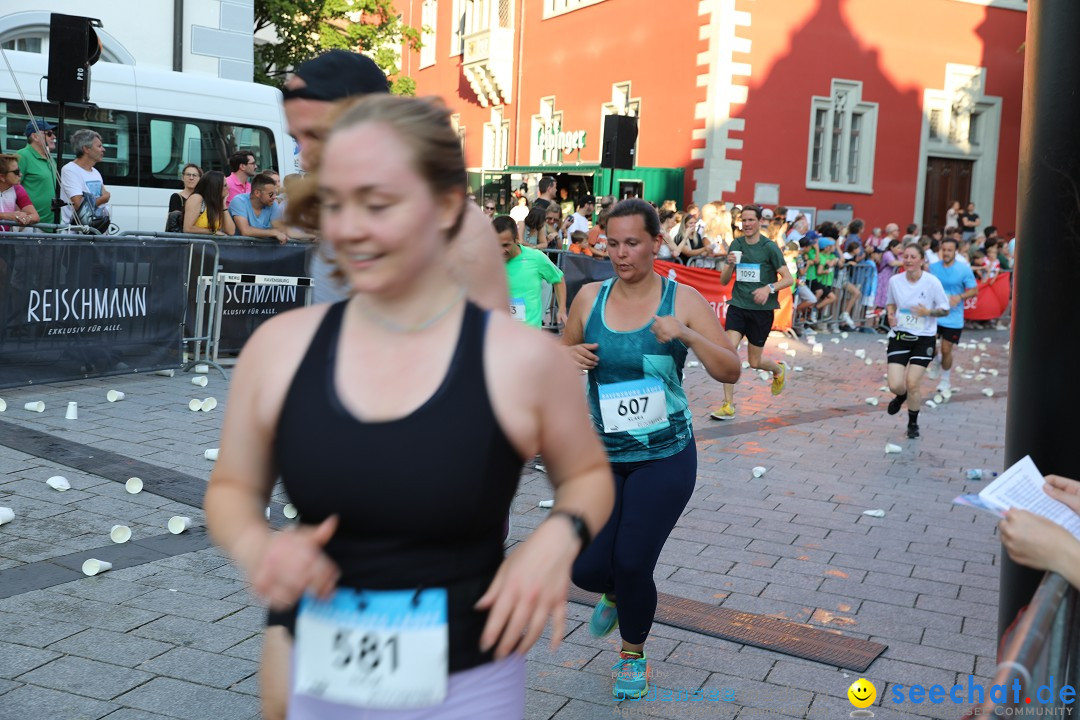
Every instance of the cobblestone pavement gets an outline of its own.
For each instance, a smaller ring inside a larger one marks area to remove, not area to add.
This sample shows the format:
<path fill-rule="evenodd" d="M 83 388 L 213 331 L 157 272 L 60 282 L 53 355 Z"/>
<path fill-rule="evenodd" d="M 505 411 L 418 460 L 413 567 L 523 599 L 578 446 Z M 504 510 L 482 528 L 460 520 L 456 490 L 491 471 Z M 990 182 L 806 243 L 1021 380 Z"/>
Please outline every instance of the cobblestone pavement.
<path fill-rule="evenodd" d="M 948 404 L 921 412 L 922 439 L 904 439 L 904 416 L 886 416 L 882 391 L 885 349 L 876 335 L 819 336 L 825 352 L 815 356 L 803 341 L 772 337 L 766 355 L 800 366 L 779 398 L 747 369 L 736 391 L 737 419 L 721 424 L 706 417 L 722 391 L 698 366 L 685 371 L 700 452 L 698 487 L 661 556 L 655 577 L 660 591 L 730 608 L 780 617 L 889 645 L 864 675 L 878 686 L 877 718 L 957 717 L 949 707 L 889 703 L 892 685 L 987 682 L 994 668 L 999 548 L 993 517 L 950 501 L 984 484 L 965 480 L 964 467 L 1002 469 L 1008 364 L 1004 332 L 967 331 L 965 340 L 989 339 L 982 362 L 986 377 L 978 381 L 954 370 L 956 393 Z M 0 417 L 0 505 L 15 509 L 16 519 L 0 527 L 0 719 L 241 719 L 258 717 L 256 676 L 264 614 L 236 570 L 206 540 L 198 501 L 212 465 L 202 451 L 217 446 L 228 383 L 215 373 L 203 389 L 178 376 L 133 375 L 0 391 L 9 408 Z M 845 693 L 857 676 L 853 672 L 658 625 L 646 646 L 655 686 L 679 690 L 718 690 L 727 702 L 610 702 L 611 672 L 618 640 L 591 638 L 585 624 L 590 609 L 572 604 L 565 642 L 552 654 L 544 641 L 529 656 L 526 718 L 567 720 L 618 715 L 676 718 L 839 718 L 852 710 Z M 530 466 L 514 502 L 513 540 L 520 540 L 546 516 L 536 503 L 551 496 L 547 478 Z M 77 569 L 88 556 L 114 560 L 113 570 L 86 578 Z M 164 527 L 174 514 L 192 517 L 193 530 L 174 537 Z M 221 404 L 209 413 L 188 411 L 187 400 L 215 395 Z M 124 547 L 111 544 L 108 533 L 114 524 L 129 525 L 134 536 Z M 147 488 L 136 496 L 124 492 L 124 480 L 142 474 Z M 73 489 L 58 493 L 43 482 L 52 475 L 65 475 Z M 959 350 L 957 363 L 970 373 L 978 350 Z M 63 419 L 68 401 L 78 401 L 79 420 Z M 46 402 L 44 414 L 22 410 L 32 399 Z M 126 392 L 123 402 L 106 402 L 108 388 Z M 884 454 L 886 441 L 902 446 L 899 454 Z M 284 497 L 277 496 L 272 512 L 278 522 Z M 883 400 L 877 408 L 864 403 L 869 396 Z M 883 519 L 861 514 L 881 508 Z"/>

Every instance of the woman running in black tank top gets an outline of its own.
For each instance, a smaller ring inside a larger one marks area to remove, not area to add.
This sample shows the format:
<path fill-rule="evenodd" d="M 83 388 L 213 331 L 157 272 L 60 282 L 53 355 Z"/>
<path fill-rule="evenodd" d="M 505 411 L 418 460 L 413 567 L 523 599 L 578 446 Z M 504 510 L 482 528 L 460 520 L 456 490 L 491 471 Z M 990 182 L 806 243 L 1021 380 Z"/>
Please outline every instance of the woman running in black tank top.
<path fill-rule="evenodd" d="M 524 700 L 524 657 L 551 617 L 553 645 L 561 638 L 571 563 L 611 510 L 612 480 L 602 448 L 590 427 L 576 372 L 554 342 L 500 314 L 487 315 L 465 302 L 445 263 L 446 241 L 461 218 L 465 167 L 445 110 L 414 98 L 367 98 L 343 112 L 328 140 L 316 192 L 290 197 L 291 222 L 318 229 L 334 246 L 341 270 L 355 291 L 347 303 L 299 309 L 266 321 L 246 344 L 232 382 L 219 455 L 205 500 L 209 529 L 287 626 L 295 619 L 295 641 L 283 625 L 267 628 L 262 683 L 265 717 L 284 717 L 287 695 L 289 719 L 468 717 L 472 720 L 521 717 Z M 543 451 L 556 492 L 556 512 L 504 561 L 500 531 L 523 459 Z M 271 533 L 262 511 L 279 473 L 301 514 L 299 526 Z"/>

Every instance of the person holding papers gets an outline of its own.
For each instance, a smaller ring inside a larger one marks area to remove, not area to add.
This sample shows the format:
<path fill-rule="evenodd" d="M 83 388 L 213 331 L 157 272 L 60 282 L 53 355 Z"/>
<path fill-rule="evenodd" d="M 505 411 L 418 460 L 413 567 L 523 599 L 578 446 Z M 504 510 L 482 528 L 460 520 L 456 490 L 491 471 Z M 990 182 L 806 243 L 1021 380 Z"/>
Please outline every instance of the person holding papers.
<path fill-rule="evenodd" d="M 1009 555 L 1015 562 L 1036 569 L 1056 572 L 1066 579 L 1072 586 L 1080 588 L 1080 540 L 1058 523 L 1028 511 L 1015 508 L 1006 511 L 1005 516 L 999 525 L 1001 539 Z M 1065 505 L 1080 516 L 1080 481 L 1049 474 L 1043 489 L 1047 495 Z"/>

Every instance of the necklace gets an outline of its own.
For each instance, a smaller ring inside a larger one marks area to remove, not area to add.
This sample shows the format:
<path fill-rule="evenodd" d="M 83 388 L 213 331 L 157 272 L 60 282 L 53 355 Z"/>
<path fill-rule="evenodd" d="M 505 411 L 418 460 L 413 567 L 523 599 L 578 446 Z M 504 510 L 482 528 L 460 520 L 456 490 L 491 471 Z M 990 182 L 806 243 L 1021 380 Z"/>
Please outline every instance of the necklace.
<path fill-rule="evenodd" d="M 448 304 L 428 319 L 416 324 L 403 324 L 385 316 L 375 312 L 361 304 L 357 306 L 361 313 L 384 329 L 396 333 L 405 334 L 421 332 L 436 323 L 454 308 L 466 294 L 464 288 L 460 288 Z"/>

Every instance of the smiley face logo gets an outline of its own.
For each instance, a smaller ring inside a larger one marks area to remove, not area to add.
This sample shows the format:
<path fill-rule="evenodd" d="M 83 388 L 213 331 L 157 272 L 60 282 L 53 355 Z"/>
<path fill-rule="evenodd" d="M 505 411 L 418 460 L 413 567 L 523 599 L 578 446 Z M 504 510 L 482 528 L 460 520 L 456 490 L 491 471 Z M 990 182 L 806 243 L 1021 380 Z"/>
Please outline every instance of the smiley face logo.
<path fill-rule="evenodd" d="M 852 705 L 857 708 L 866 708 L 873 704 L 876 698 L 876 688 L 872 683 L 864 678 L 860 678 L 851 685 L 848 689 L 848 698 Z"/>

